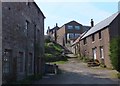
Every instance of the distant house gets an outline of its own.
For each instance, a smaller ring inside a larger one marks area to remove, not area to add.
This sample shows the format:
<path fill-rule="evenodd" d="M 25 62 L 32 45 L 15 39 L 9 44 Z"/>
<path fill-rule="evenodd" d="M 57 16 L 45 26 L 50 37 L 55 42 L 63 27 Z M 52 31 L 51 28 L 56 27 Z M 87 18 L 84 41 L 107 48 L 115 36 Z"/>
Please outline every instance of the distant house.
<path fill-rule="evenodd" d="M 99 62 L 103 63 L 104 64 L 108 67 L 112 67 L 109 55 L 109 45 L 112 38 L 120 36 L 120 29 L 119 31 L 120 25 L 120 13 L 118 12 L 116 13 L 104 20 L 94 26 L 80 38 L 79 43 L 78 41 L 73 44 L 74 48 L 75 47 L 79 45 L 81 46 L 77 47 L 79 50 L 80 55 L 86 57 L 99 60 Z"/>
<path fill-rule="evenodd" d="M 60 26 L 59 28 L 56 22 L 56 26 L 53 28 L 51 30 L 49 26 L 47 32 L 48 36 L 52 39 L 50 40 L 57 42 L 57 36 L 58 38 L 57 34 L 57 30 L 61 29 L 60 28 Z"/>
<path fill-rule="evenodd" d="M 65 24 L 61 27 L 58 28 L 58 27 L 57 26 L 54 28 L 52 29 L 50 29 L 50 33 L 54 34 L 53 35 L 53 38 L 55 33 L 57 37 L 56 39 L 58 40 L 56 42 L 63 46 L 68 48 L 68 49 L 72 51 L 71 47 L 70 47 L 73 42 L 84 32 L 90 29 L 90 26 L 84 26 L 81 24 L 75 21 L 71 21 Z M 57 27 L 57 28 L 58 29 L 54 29 L 56 28 Z M 56 30 L 56 34 L 55 32 Z"/>
<path fill-rule="evenodd" d="M 9 82 L 17 80 L 20 80 L 26 77 L 27 76 L 37 74 L 41 74 L 43 73 L 42 69 L 44 66 L 43 58 L 44 56 L 44 22 L 45 16 L 35 2 L 2 2 L 2 79 L 3 83 Z"/>

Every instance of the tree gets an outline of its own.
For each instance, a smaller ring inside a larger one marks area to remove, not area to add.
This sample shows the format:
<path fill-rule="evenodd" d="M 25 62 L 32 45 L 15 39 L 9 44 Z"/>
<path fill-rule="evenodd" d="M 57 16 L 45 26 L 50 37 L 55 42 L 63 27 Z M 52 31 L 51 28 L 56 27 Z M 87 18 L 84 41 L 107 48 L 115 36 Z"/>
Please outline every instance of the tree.
<path fill-rule="evenodd" d="M 113 66 L 113 68 L 119 72 L 120 72 L 120 37 L 116 37 L 118 38 L 113 38 L 110 43 L 110 57 L 111 63 Z"/>

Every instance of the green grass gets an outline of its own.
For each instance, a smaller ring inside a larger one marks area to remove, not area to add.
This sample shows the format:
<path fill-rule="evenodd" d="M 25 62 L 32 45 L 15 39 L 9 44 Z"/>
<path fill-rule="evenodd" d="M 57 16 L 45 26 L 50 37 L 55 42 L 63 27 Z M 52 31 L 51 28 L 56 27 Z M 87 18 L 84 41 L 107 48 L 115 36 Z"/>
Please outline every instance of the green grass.
<path fill-rule="evenodd" d="M 57 64 L 65 64 L 69 61 L 58 61 L 54 62 L 52 62 L 50 63 Z"/>

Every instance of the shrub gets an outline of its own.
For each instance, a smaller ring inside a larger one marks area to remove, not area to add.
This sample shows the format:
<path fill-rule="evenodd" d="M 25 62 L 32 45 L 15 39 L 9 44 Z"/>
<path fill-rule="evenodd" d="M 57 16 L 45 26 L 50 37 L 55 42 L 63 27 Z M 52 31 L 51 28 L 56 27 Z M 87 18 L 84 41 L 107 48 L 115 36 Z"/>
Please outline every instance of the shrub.
<path fill-rule="evenodd" d="M 120 61 L 120 46 L 119 45 L 120 41 L 120 37 L 112 39 L 112 41 L 110 43 L 110 56 L 111 62 L 113 66 L 113 68 L 119 72 L 120 72 L 120 65 L 119 67 Z"/>
<path fill-rule="evenodd" d="M 120 73 L 117 73 L 117 76 L 120 80 Z"/>

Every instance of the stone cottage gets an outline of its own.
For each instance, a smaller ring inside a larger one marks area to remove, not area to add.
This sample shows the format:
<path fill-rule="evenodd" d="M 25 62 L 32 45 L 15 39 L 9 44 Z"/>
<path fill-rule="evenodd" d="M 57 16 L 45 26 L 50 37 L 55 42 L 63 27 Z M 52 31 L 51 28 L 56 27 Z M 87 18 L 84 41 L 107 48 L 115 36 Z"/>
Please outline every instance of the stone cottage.
<path fill-rule="evenodd" d="M 73 47 L 74 46 L 78 47 L 76 48 L 79 49 L 79 52 L 78 52 L 81 56 L 93 59 L 95 59 L 99 60 L 99 62 L 104 64 L 109 68 L 111 68 L 112 67 L 109 55 L 109 48 L 110 42 L 112 39 L 113 38 L 120 36 L 120 13 L 118 12 L 116 13 L 102 21 L 94 26 L 89 30 L 81 37 L 79 41 L 75 41 L 77 42 L 73 43 Z"/>

